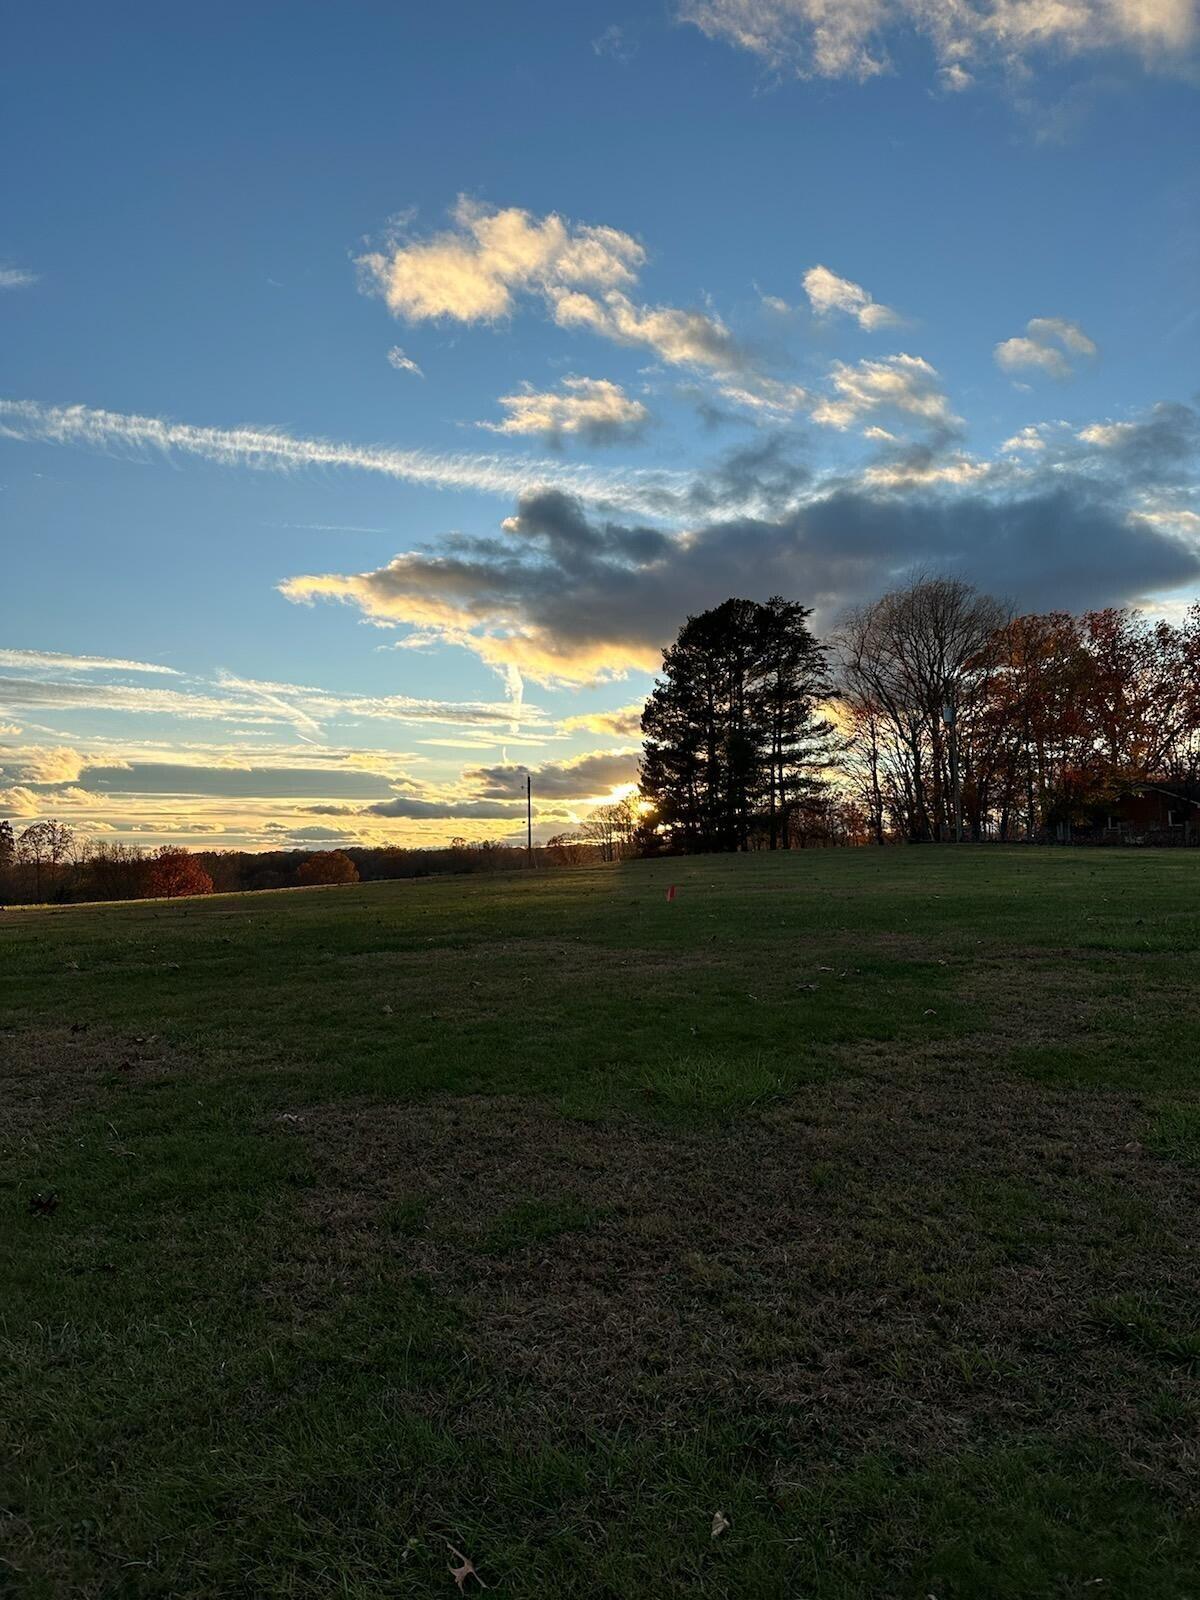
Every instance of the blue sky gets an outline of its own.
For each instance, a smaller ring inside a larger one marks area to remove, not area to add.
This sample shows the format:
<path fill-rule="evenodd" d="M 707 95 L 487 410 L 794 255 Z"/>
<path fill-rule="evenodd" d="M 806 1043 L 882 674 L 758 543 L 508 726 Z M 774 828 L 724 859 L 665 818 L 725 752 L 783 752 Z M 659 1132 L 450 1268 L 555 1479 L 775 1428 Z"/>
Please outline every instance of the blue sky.
<path fill-rule="evenodd" d="M 89 833 L 231 845 L 510 835 L 524 766 L 534 769 L 541 834 L 556 832 L 634 778 L 637 705 L 657 655 L 686 613 L 735 593 L 783 591 L 814 606 L 819 625 L 917 565 L 961 572 L 1024 607 L 1144 604 L 1170 611 L 1200 592 L 1196 475 L 1200 240 L 1195 0 L 857 0 L 823 21 L 817 0 L 675 0 L 661 6 L 523 4 L 24 7 L 10 18 L 1 74 L 10 200 L 0 221 L 0 509 L 7 535 L 0 605 L 0 809 L 18 821 L 57 812 Z"/>

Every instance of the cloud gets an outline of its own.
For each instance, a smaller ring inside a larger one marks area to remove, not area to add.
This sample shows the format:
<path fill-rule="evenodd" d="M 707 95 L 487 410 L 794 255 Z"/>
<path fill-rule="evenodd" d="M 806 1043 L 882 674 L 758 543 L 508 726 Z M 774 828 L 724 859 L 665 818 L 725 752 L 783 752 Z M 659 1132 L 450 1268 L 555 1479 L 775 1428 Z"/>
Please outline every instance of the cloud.
<path fill-rule="evenodd" d="M 1067 379 L 1075 371 L 1069 356 L 1095 357 L 1098 352 L 1097 346 L 1076 323 L 1060 318 L 1032 318 L 1027 325 L 1025 336 L 1015 336 L 999 343 L 994 348 L 994 359 L 1001 369 L 1010 373 L 1033 369 L 1041 371 L 1054 378 Z"/>
<path fill-rule="evenodd" d="M 906 36 L 915 32 L 930 43 L 944 86 L 955 91 L 969 86 L 975 72 L 986 66 L 1026 72 L 1036 57 L 1075 56 L 1102 50 L 1124 50 L 1150 66 L 1176 64 L 1196 39 L 1195 0 L 981 0 L 969 5 L 960 0 L 755 0 L 681 0 L 679 17 L 714 38 L 755 54 L 774 71 L 810 77 L 869 79 L 891 69 L 890 44 L 904 48 Z"/>
<path fill-rule="evenodd" d="M 0 666 L 18 669 L 38 670 L 68 670 L 74 672 L 100 672 L 139 673 L 172 676 L 181 676 L 175 669 L 158 664 L 118 658 L 76 655 L 47 651 L 0 648 Z"/>
<path fill-rule="evenodd" d="M 1001 449 L 1006 452 L 1043 452 L 1046 448 L 1046 442 L 1036 425 L 1027 425 L 1002 443 Z"/>
<path fill-rule="evenodd" d="M 793 415 L 807 403 L 809 396 L 804 387 L 759 375 L 734 383 L 721 383 L 719 392 L 727 399 L 772 421 L 779 421 Z"/>
<path fill-rule="evenodd" d="M 903 353 L 874 360 L 865 360 L 853 365 L 838 361 L 829 370 L 834 393 L 821 400 L 810 412 L 814 421 L 843 430 L 880 412 L 898 412 L 934 429 L 954 431 L 962 422 L 951 410 L 935 368 L 922 358 Z"/>
<path fill-rule="evenodd" d="M 763 600 L 773 593 L 794 594 L 829 620 L 845 604 L 877 593 L 916 567 L 950 570 L 1025 605 L 1077 607 L 1124 603 L 1200 580 L 1200 550 L 1160 518 L 1173 508 L 1171 473 L 1187 476 L 1181 452 L 1195 433 L 1196 415 L 1188 407 L 1171 407 L 1140 422 L 1141 432 L 1108 434 L 1023 459 L 981 462 L 933 443 L 899 449 L 857 474 L 805 484 L 802 468 L 768 515 L 729 515 L 714 492 L 714 511 L 680 533 L 591 518 L 579 503 L 556 491 L 524 496 L 496 539 L 453 536 L 435 551 L 414 550 L 371 572 L 294 578 L 281 587 L 293 599 L 337 598 L 375 620 L 428 629 L 495 666 L 515 662 L 525 676 L 544 683 L 586 684 L 659 667 L 660 653 L 685 617 L 738 593 Z M 785 473 L 786 461 L 763 454 L 760 464 L 743 459 L 744 473 Z M 944 420 L 942 406 L 931 404 L 932 417 Z"/>
<path fill-rule="evenodd" d="M 1091 424 L 1079 431 L 1076 437 L 1089 448 L 1089 455 L 1103 464 L 1106 471 L 1118 470 L 1128 481 L 1140 486 L 1194 486 L 1195 464 L 1200 456 L 1200 415 L 1192 407 L 1174 402 L 1160 402 L 1142 416 L 1131 420 Z"/>
<path fill-rule="evenodd" d="M 591 47 L 596 56 L 607 56 L 624 64 L 631 60 L 637 49 L 636 44 L 630 41 L 625 30 L 620 25 L 610 24 L 592 42 Z"/>
<path fill-rule="evenodd" d="M 534 794 L 540 799 L 562 799 L 585 800 L 605 797 L 615 789 L 637 782 L 639 750 L 627 749 L 594 751 L 561 762 L 550 762 L 534 767 L 512 763 L 465 769 L 462 780 L 478 790 L 482 798 L 493 800 L 518 800 L 524 798 L 526 777 L 531 778 Z"/>
<path fill-rule="evenodd" d="M 345 842 L 354 840 L 357 836 L 356 830 L 318 825 L 296 825 L 287 829 L 288 837 L 297 841 L 330 841 Z"/>
<path fill-rule="evenodd" d="M 463 728 L 511 729 L 515 722 L 537 725 L 545 721 L 544 712 L 524 702 L 517 709 L 512 702 L 446 702 L 402 695 L 364 695 L 330 692 L 317 687 L 247 679 L 224 674 L 198 691 L 150 688 L 94 680 L 78 682 L 28 677 L 0 677 L 0 708 L 54 710 L 61 712 L 102 711 L 170 717 L 187 721 L 217 721 L 249 727 L 291 725 L 306 735 L 320 735 L 326 723 L 364 720 L 410 726 L 435 725 Z"/>
<path fill-rule="evenodd" d="M 559 724 L 560 729 L 567 733 L 583 731 L 620 738 L 641 738 L 641 719 L 645 702 L 636 701 L 614 710 L 582 713 L 563 719 Z"/>
<path fill-rule="evenodd" d="M 666 364 L 707 369 L 718 374 L 745 373 L 753 363 L 720 318 L 698 310 L 636 305 L 623 292 L 612 290 L 600 298 L 582 291 L 564 289 L 553 295 L 553 317 L 562 328 L 584 328 L 621 344 L 645 347 Z"/>
<path fill-rule="evenodd" d="M 700 309 L 638 303 L 629 295 L 647 258 L 644 247 L 630 235 L 612 227 L 575 224 L 552 212 L 541 219 L 520 208 L 497 209 L 460 197 L 452 213 L 453 227 L 425 240 L 400 239 L 359 259 L 365 288 L 382 295 L 393 315 L 410 322 L 445 319 L 467 323 L 495 324 L 512 316 L 523 299 L 533 298 L 564 329 L 589 331 L 619 344 L 647 349 L 666 365 L 690 367 L 718 375 L 755 374 L 758 363 L 716 315 Z"/>
<path fill-rule="evenodd" d="M 868 291 L 860 285 L 838 276 L 821 264 L 806 271 L 803 281 L 805 290 L 815 315 L 823 317 L 835 312 L 841 312 L 854 317 L 862 328 L 869 331 L 897 325 L 902 319 L 890 308 L 875 301 Z"/>
<path fill-rule="evenodd" d="M 368 253 L 359 260 L 367 287 L 382 294 L 391 312 L 410 321 L 441 319 L 494 322 L 513 313 L 516 296 L 525 292 L 552 293 L 586 287 L 607 289 L 632 282 L 645 258 L 644 248 L 629 235 L 612 228 L 572 224 L 553 213 L 540 219 L 519 208 L 493 209 L 461 196 L 452 212 L 453 227 L 425 241 L 395 243 L 385 250 Z"/>
<path fill-rule="evenodd" d="M 0 789 L 0 811 L 16 817 L 24 818 L 38 815 L 43 809 L 43 797 L 22 786 Z"/>
<path fill-rule="evenodd" d="M 9 776 L 14 776 L 26 783 L 51 784 L 77 781 L 89 763 L 87 757 L 72 748 L 28 746 L 12 753 L 0 748 L 0 769 Z"/>
<path fill-rule="evenodd" d="M 673 472 L 606 471 L 564 463 L 479 454 L 447 454 L 347 444 L 296 436 L 266 428 L 221 429 L 166 422 L 161 419 L 109 412 L 80 406 L 47 407 L 32 401 L 0 400 L 0 437 L 83 447 L 143 457 L 150 453 L 191 456 L 222 465 L 288 471 L 330 467 L 365 472 L 439 488 L 472 490 L 509 497 L 549 483 L 559 483 L 588 503 L 608 505 L 637 515 L 667 509 L 687 487 L 688 478 Z"/>
<path fill-rule="evenodd" d="M 643 403 L 630 398 L 619 385 L 610 381 L 567 376 L 558 391 L 538 391 L 526 383 L 518 392 L 501 397 L 499 403 L 508 413 L 500 423 L 482 422 L 479 426 L 504 435 L 534 435 L 553 446 L 560 445 L 564 436 L 576 437 L 593 446 L 635 441 L 643 433 L 651 415 Z"/>
<path fill-rule="evenodd" d="M 424 374 L 417 362 L 407 355 L 400 346 L 394 345 L 387 351 L 386 358 L 389 364 L 397 371 L 406 371 L 423 378 Z"/>
<path fill-rule="evenodd" d="M 39 275 L 29 270 L 9 265 L 0 266 L 0 291 L 16 289 L 31 286 L 39 281 Z"/>
<path fill-rule="evenodd" d="M 397 796 L 392 799 L 365 808 L 364 814 L 390 818 L 402 818 L 412 820 L 504 820 L 510 823 L 524 813 L 524 801 L 504 804 L 491 801 L 452 798 L 440 799 L 427 799 L 409 796 Z"/>

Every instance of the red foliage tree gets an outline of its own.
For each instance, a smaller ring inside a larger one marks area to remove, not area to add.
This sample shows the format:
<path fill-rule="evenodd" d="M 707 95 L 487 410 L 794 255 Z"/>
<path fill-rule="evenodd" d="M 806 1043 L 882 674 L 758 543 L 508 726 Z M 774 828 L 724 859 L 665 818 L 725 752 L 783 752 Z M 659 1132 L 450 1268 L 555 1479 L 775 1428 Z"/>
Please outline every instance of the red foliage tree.
<path fill-rule="evenodd" d="M 297 870 L 296 881 L 301 886 L 348 884 L 359 882 L 359 873 L 355 864 L 344 852 L 335 850 L 319 852 L 302 863 Z"/>
<path fill-rule="evenodd" d="M 209 894 L 213 892 L 213 879 L 185 849 L 164 846 L 152 857 L 148 883 L 148 892 L 151 897 L 164 898 Z"/>

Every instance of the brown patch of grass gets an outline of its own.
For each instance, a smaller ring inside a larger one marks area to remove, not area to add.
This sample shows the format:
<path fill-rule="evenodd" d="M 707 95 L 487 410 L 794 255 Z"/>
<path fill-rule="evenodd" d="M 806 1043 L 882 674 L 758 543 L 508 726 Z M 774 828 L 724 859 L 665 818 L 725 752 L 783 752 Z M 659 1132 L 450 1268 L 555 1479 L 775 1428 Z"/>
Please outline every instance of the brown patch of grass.
<path fill-rule="evenodd" d="M 1200 1462 L 1180 1423 L 1158 1428 L 1152 1416 L 1195 1419 L 1185 1370 L 1155 1356 L 1153 1339 L 1113 1337 L 1121 1306 L 1135 1303 L 1168 1329 L 1189 1324 L 1200 1287 L 1200 1265 L 1189 1234 L 1198 1189 L 1194 1174 L 1145 1153 L 1136 1141 L 1141 1109 L 1127 1096 L 1073 1091 L 1066 1095 L 991 1075 L 900 1080 L 876 1077 L 807 1088 L 774 1113 L 720 1133 L 665 1131 L 628 1122 L 583 1126 L 519 1099 L 456 1098 L 417 1106 L 332 1106 L 307 1111 L 287 1129 L 310 1143 L 319 1181 L 304 1200 L 308 1231 L 274 1292 L 311 1317 L 365 1273 L 415 1281 L 463 1309 L 466 1351 L 507 1385 L 507 1403 L 493 1385 L 461 1426 L 492 1427 L 497 1404 L 569 1409 L 581 1424 L 682 1426 L 699 1404 L 726 1414 L 771 1414 L 818 1467 L 881 1446 L 916 1459 L 1009 1435 L 1099 1435 L 1179 1489 Z"/>
<path fill-rule="evenodd" d="M 101 1086 L 119 1074 L 141 1082 L 170 1072 L 174 1065 L 164 1044 L 154 1035 L 127 1035 L 80 1023 L 50 1028 L 35 1028 L 0 1034 L 0 1148 L 9 1158 L 47 1134 L 59 1135 L 68 1119 L 95 1101 Z"/>

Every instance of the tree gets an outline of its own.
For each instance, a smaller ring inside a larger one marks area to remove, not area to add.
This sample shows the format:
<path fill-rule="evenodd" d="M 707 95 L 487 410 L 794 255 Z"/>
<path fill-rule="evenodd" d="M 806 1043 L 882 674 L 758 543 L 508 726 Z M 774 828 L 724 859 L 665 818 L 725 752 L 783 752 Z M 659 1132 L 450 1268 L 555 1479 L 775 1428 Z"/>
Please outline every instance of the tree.
<path fill-rule="evenodd" d="M 638 823 L 638 815 L 634 805 L 628 798 L 617 802 L 595 806 L 577 831 L 575 837 L 582 842 L 597 847 L 602 861 L 612 861 L 627 853 Z"/>
<path fill-rule="evenodd" d="M 354 862 L 341 850 L 317 852 L 299 865 L 296 876 L 297 883 L 304 886 L 350 884 L 359 882 L 359 872 Z"/>
<path fill-rule="evenodd" d="M 33 824 L 23 831 L 16 844 L 17 858 L 34 868 L 36 898 L 42 899 L 44 875 L 48 872 L 55 872 L 69 856 L 74 844 L 74 836 L 68 827 L 52 818 Z"/>
<path fill-rule="evenodd" d="M 828 762 L 830 726 L 815 715 L 816 704 L 827 691 L 824 650 L 807 629 L 808 609 L 776 596 L 765 604 L 731 598 L 715 609 L 687 619 L 674 644 L 663 653 L 663 673 L 646 706 L 642 722 L 645 744 L 640 784 L 674 846 L 688 850 L 748 849 L 754 829 L 765 829 L 772 848 L 790 843 L 789 810 L 815 784 L 815 776 Z"/>
<path fill-rule="evenodd" d="M 128 846 L 120 842 L 101 840 L 93 845 L 87 858 L 84 879 L 84 894 L 87 899 L 106 900 L 140 898 L 148 892 L 149 864 L 143 851 L 136 846 Z"/>
<path fill-rule="evenodd" d="M 987 740 L 979 720 L 994 662 L 996 640 L 1009 615 L 1001 603 L 955 578 L 926 576 L 846 615 L 838 632 L 839 688 L 852 725 L 869 734 L 870 785 L 892 814 L 898 832 L 916 843 L 958 835 L 964 794 L 974 798 L 973 832 L 978 832 L 983 781 L 987 771 Z"/>
<path fill-rule="evenodd" d="M 148 892 L 151 897 L 166 898 L 209 894 L 213 892 L 213 879 L 203 867 L 186 849 L 163 846 L 152 856 L 148 880 Z"/>

